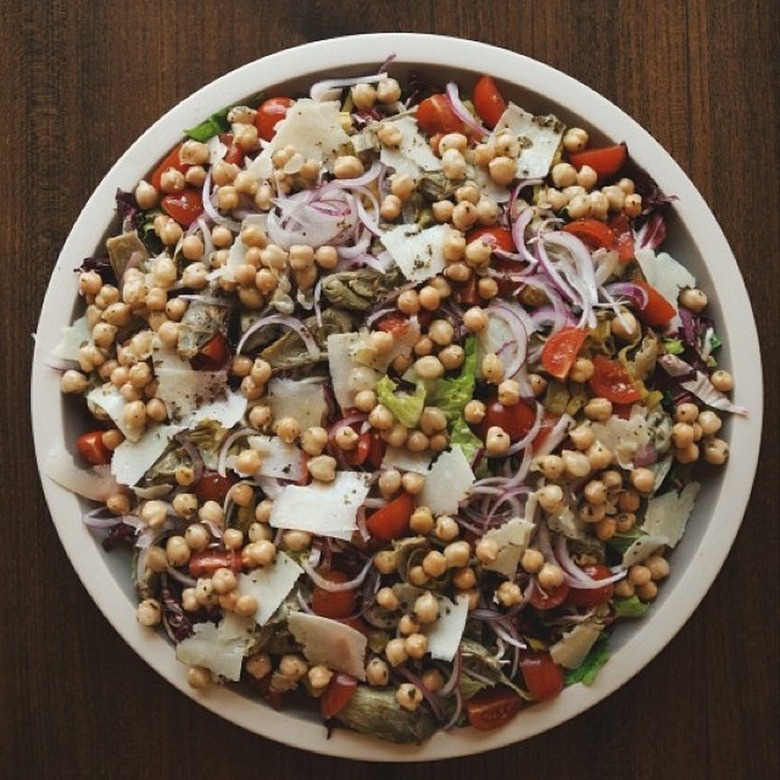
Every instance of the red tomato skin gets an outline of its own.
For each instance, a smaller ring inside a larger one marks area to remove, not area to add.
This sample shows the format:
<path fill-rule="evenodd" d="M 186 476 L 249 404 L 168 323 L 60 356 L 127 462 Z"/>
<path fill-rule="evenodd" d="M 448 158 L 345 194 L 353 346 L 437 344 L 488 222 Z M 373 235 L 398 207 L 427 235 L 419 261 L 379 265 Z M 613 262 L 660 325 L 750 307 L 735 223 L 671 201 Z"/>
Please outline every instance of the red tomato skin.
<path fill-rule="evenodd" d="M 396 497 L 370 515 L 366 521 L 366 527 L 373 538 L 382 541 L 387 541 L 404 536 L 408 533 L 410 519 L 415 507 L 414 497 L 406 492 L 402 492 Z"/>
<path fill-rule="evenodd" d="M 466 701 L 464 706 L 470 725 L 479 730 L 490 730 L 500 727 L 515 717 L 523 705 L 523 699 L 513 691 L 505 688 L 496 687 L 483 690 Z"/>
<path fill-rule="evenodd" d="M 178 223 L 184 227 L 189 227 L 204 211 L 201 194 L 197 189 L 191 187 L 187 187 L 179 193 L 172 193 L 164 196 L 161 202 L 161 206 L 164 211 Z"/>
<path fill-rule="evenodd" d="M 417 110 L 417 121 L 420 128 L 430 135 L 437 133 L 463 132 L 463 123 L 454 112 L 447 96 L 441 93 L 437 93 L 419 102 Z"/>
<path fill-rule="evenodd" d="M 538 610 L 547 610 L 554 609 L 563 604 L 567 597 L 569 590 L 569 586 L 564 583 L 562 585 L 544 590 L 537 584 L 533 591 L 530 599 L 530 603 L 532 607 Z"/>
<path fill-rule="evenodd" d="M 215 471 L 210 471 L 204 473 L 201 477 L 195 484 L 193 488 L 200 502 L 212 500 L 222 504 L 232 486 L 236 483 L 236 479 L 229 475 L 222 477 Z"/>
<path fill-rule="evenodd" d="M 231 164 L 241 165 L 244 160 L 245 154 L 243 149 L 234 143 L 234 136 L 230 133 L 224 133 L 219 136 L 220 140 L 227 148 L 223 158 L 224 161 Z"/>
<path fill-rule="evenodd" d="M 591 608 L 602 605 L 610 600 L 614 592 L 614 585 L 610 583 L 599 588 L 591 589 L 581 589 L 570 587 L 566 602 L 577 606 Z M 582 570 L 593 579 L 600 580 L 608 578 L 613 573 L 606 567 L 599 564 L 584 566 Z"/>
<path fill-rule="evenodd" d="M 532 443 L 532 450 L 537 453 L 542 447 L 550 434 L 560 419 L 560 416 L 551 413 L 545 412 L 542 420 L 540 429 L 537 434 Z"/>
<path fill-rule="evenodd" d="M 169 169 L 172 168 L 184 173 L 192 166 L 181 161 L 180 152 L 182 144 L 179 144 L 170 151 L 153 172 L 150 178 L 150 182 L 159 192 L 161 189 L 161 179 L 164 172 Z"/>
<path fill-rule="evenodd" d="M 626 145 L 621 143 L 605 147 L 587 149 L 582 151 L 569 154 L 569 162 L 579 171 L 583 166 L 588 165 L 596 171 L 599 179 L 609 178 L 618 173 L 626 161 L 628 155 Z"/>
<path fill-rule="evenodd" d="M 614 236 L 613 247 L 618 253 L 621 262 L 627 262 L 635 257 L 635 247 L 633 235 L 628 218 L 625 214 L 621 213 L 610 219 L 609 225 L 613 232 Z"/>
<path fill-rule="evenodd" d="M 192 552 L 188 565 L 190 575 L 195 578 L 209 576 L 215 572 L 218 568 L 228 568 L 238 574 L 242 569 L 241 554 L 235 550 L 216 550 L 204 549 L 206 550 Z"/>
<path fill-rule="evenodd" d="M 611 227 L 604 222 L 593 218 L 578 218 L 569 223 L 565 224 L 562 229 L 566 232 L 574 235 L 592 248 L 612 248 L 615 236 Z"/>
<path fill-rule="evenodd" d="M 515 242 L 509 229 L 496 226 L 486 226 L 484 227 L 474 228 L 468 231 L 466 235 L 467 244 L 484 236 L 493 239 L 497 248 L 512 252 L 516 251 Z"/>
<path fill-rule="evenodd" d="M 478 80 L 473 88 L 472 100 L 477 113 L 485 125 L 490 129 L 494 127 L 506 109 L 507 105 L 493 79 L 488 75 L 483 75 Z"/>
<path fill-rule="evenodd" d="M 507 433 L 512 442 L 522 439 L 531 429 L 535 421 L 536 415 L 534 411 L 521 400 L 518 404 L 507 406 L 500 403 L 496 397 L 485 402 L 485 415 L 482 421 L 474 428 L 476 433 L 484 440 L 490 427 L 499 426 Z"/>
<path fill-rule="evenodd" d="M 677 311 L 674 306 L 670 303 L 653 287 L 645 281 L 641 280 L 634 280 L 634 284 L 643 289 L 647 294 L 647 301 L 644 306 L 637 308 L 637 317 L 646 324 L 651 325 L 664 325 L 676 315 Z"/>
<path fill-rule="evenodd" d="M 331 679 L 325 691 L 320 698 L 320 711 L 324 720 L 331 718 L 338 714 L 347 704 L 354 694 L 357 689 L 358 683 L 356 679 L 344 673 L 335 673 Z"/>
<path fill-rule="evenodd" d="M 215 371 L 221 369 L 227 361 L 230 353 L 229 345 L 224 335 L 218 333 L 210 339 L 190 361 L 192 368 L 196 370 L 211 371 Z"/>
<path fill-rule="evenodd" d="M 359 436 L 357 445 L 351 450 L 342 450 L 341 456 L 348 465 L 355 467 L 363 465 L 368 458 L 371 447 L 371 432 L 365 432 Z"/>
<path fill-rule="evenodd" d="M 561 380 L 565 379 L 575 360 L 586 338 L 586 332 L 573 326 L 568 326 L 555 333 L 548 338 L 542 350 L 541 363 L 544 370 L 553 377 Z"/>
<path fill-rule="evenodd" d="M 76 447 L 81 456 L 91 465 L 105 465 L 110 464 L 112 453 L 105 445 L 102 440 L 103 430 L 96 430 L 80 435 L 76 441 Z"/>
<path fill-rule="evenodd" d="M 342 619 L 350 616 L 356 611 L 356 595 L 355 590 L 330 591 L 315 585 L 312 593 L 311 608 L 315 614 L 332 619 Z M 329 582 L 338 583 L 346 582 L 349 578 L 345 573 L 337 570 L 318 572 L 321 576 Z"/>
<path fill-rule="evenodd" d="M 386 442 L 382 440 L 377 431 L 372 431 L 370 434 L 370 444 L 367 458 L 368 464 L 374 469 L 379 469 L 384 458 L 387 446 Z"/>
<path fill-rule="evenodd" d="M 640 400 L 642 396 L 633 383 L 630 376 L 620 364 L 607 358 L 603 355 L 597 355 L 593 358 L 594 368 L 594 373 L 589 382 L 592 391 L 597 396 L 606 398 L 614 403 L 623 404 L 629 404 Z"/>
<path fill-rule="evenodd" d="M 562 668 L 554 662 L 548 652 L 527 650 L 520 653 L 520 668 L 527 688 L 532 697 L 539 701 L 552 698 L 558 695 L 564 687 L 565 676 Z"/>
<path fill-rule="evenodd" d="M 276 125 L 286 116 L 287 112 L 294 102 L 292 99 L 285 97 L 274 97 L 266 100 L 258 107 L 255 122 L 260 138 L 266 141 L 271 141 L 276 133 Z"/>

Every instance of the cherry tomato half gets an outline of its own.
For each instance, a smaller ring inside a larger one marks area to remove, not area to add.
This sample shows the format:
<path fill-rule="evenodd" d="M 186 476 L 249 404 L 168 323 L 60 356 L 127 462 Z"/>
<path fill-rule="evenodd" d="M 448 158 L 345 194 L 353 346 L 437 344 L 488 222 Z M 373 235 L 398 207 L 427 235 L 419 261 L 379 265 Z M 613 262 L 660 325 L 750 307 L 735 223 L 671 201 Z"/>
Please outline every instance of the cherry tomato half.
<path fill-rule="evenodd" d="M 642 288 L 647 293 L 647 300 L 645 304 L 637 309 L 637 315 L 640 320 L 646 324 L 651 325 L 663 325 L 673 318 L 677 312 L 676 308 L 668 301 L 653 287 L 645 281 L 635 279 L 633 283 Z"/>
<path fill-rule="evenodd" d="M 276 125 L 286 116 L 287 112 L 294 102 L 292 99 L 285 97 L 274 97 L 266 100 L 258 107 L 255 122 L 260 138 L 266 141 L 271 141 L 276 133 Z"/>
<path fill-rule="evenodd" d="M 545 700 L 558 695 L 563 688 L 565 676 L 562 668 L 554 662 L 548 652 L 527 650 L 520 653 L 520 668 L 527 688 L 532 697 L 537 700 Z"/>
<path fill-rule="evenodd" d="M 348 465 L 352 467 L 360 466 L 364 464 L 368 458 L 371 446 L 371 432 L 360 433 L 356 446 L 350 450 L 342 450 L 341 456 Z"/>
<path fill-rule="evenodd" d="M 588 217 L 589 218 L 578 218 L 563 226 L 564 231 L 575 236 L 592 248 L 612 248 L 614 243 L 615 235 L 611 227 L 606 223 L 597 219 Z"/>
<path fill-rule="evenodd" d="M 489 75 L 484 75 L 479 78 L 474 87 L 472 97 L 475 109 L 485 125 L 490 129 L 494 127 L 506 109 L 507 105 L 505 100 L 498 89 L 493 79 Z"/>
<path fill-rule="evenodd" d="M 151 184 L 159 191 L 161 188 L 161 179 L 164 172 L 169 169 L 172 168 L 184 173 L 191 167 L 190 164 L 182 163 L 180 155 L 182 144 L 179 144 L 170 151 L 153 172 L 150 179 Z"/>
<path fill-rule="evenodd" d="M 200 191 L 191 187 L 187 187 L 180 192 L 168 194 L 162 198 L 161 205 L 162 209 L 172 218 L 183 227 L 188 227 L 203 213 L 204 209 Z"/>
<path fill-rule="evenodd" d="M 579 171 L 583 166 L 587 165 L 595 170 L 600 180 L 611 177 L 618 173 L 626 161 L 627 157 L 627 147 L 623 143 L 605 147 L 588 149 L 579 152 L 569 153 L 569 162 Z"/>
<path fill-rule="evenodd" d="M 586 337 L 585 331 L 573 326 L 563 328 L 552 335 L 546 341 L 541 354 L 541 365 L 546 372 L 557 379 L 564 379 L 573 365 Z"/>
<path fill-rule="evenodd" d="M 475 432 L 484 440 L 490 427 L 499 426 L 508 434 L 512 443 L 521 439 L 531 430 L 536 417 L 535 413 L 523 400 L 516 404 L 507 406 L 494 397 L 485 401 L 485 415 L 481 422 L 475 426 Z"/>
<path fill-rule="evenodd" d="M 410 519 L 415 507 L 414 497 L 407 492 L 403 492 L 370 515 L 366 521 L 366 527 L 373 538 L 383 541 L 387 541 L 404 536 L 408 533 Z"/>
<path fill-rule="evenodd" d="M 580 606 L 591 608 L 604 604 L 612 597 L 614 590 L 614 585 L 610 583 L 598 588 L 584 589 L 570 587 L 567 602 L 576 606 Z M 600 564 L 594 564 L 583 567 L 583 571 L 595 580 L 602 580 L 611 576 L 612 572 L 606 567 Z"/>
<path fill-rule="evenodd" d="M 96 430 L 80 435 L 76 441 L 76 447 L 81 456 L 91 465 L 105 465 L 110 463 L 112 453 L 105 445 L 102 438 L 104 430 Z"/>
<path fill-rule="evenodd" d="M 633 235 L 628 218 L 623 212 L 610 219 L 609 225 L 613 232 L 614 237 L 613 248 L 617 251 L 621 261 L 625 262 L 635 257 L 635 247 Z"/>
<path fill-rule="evenodd" d="M 200 502 L 211 500 L 221 504 L 223 503 L 228 492 L 236 482 L 235 478 L 229 475 L 222 477 L 217 471 L 206 471 L 195 484 L 193 489 Z"/>
<path fill-rule="evenodd" d="M 345 618 L 353 614 L 356 609 L 356 590 L 329 591 L 319 586 L 315 586 L 312 593 L 311 606 L 314 613 L 323 617 L 335 619 Z M 348 575 L 342 571 L 332 570 L 318 572 L 328 582 L 339 584 L 349 580 Z"/>
<path fill-rule="evenodd" d="M 230 133 L 224 133 L 219 136 L 220 140 L 227 148 L 223 158 L 227 163 L 239 165 L 243 163 L 245 155 L 244 150 L 235 143 L 233 135 Z"/>
<path fill-rule="evenodd" d="M 511 230 L 497 226 L 484 226 L 469 230 L 466 235 L 466 241 L 467 243 L 485 236 L 494 243 L 497 248 L 512 252 L 517 251 Z"/>
<path fill-rule="evenodd" d="M 620 364 L 602 355 L 596 355 L 593 360 L 594 366 L 594 373 L 589 382 L 591 389 L 596 396 L 604 397 L 614 403 L 623 404 L 633 403 L 641 399 L 641 393 L 635 386 L 630 375 Z"/>
<path fill-rule="evenodd" d="M 350 700 L 357 689 L 358 683 L 356 679 L 344 673 L 334 674 L 320 699 L 320 711 L 323 719 L 327 720 L 340 712 Z"/>
<path fill-rule="evenodd" d="M 538 432 L 532 443 L 532 450 L 535 452 L 539 451 L 560 419 L 559 415 L 548 412 L 545 412 Z"/>
<path fill-rule="evenodd" d="M 569 590 L 569 586 L 564 583 L 559 586 L 548 588 L 544 590 L 537 584 L 532 593 L 530 600 L 531 606 L 539 610 L 547 610 L 554 609 L 561 605 L 566 600 Z"/>
<path fill-rule="evenodd" d="M 516 693 L 508 688 L 496 687 L 483 690 L 466 701 L 464 706 L 470 725 L 479 730 L 489 730 L 500 727 L 516 716 L 523 706 L 523 699 Z"/>
<path fill-rule="evenodd" d="M 436 93 L 420 102 L 417 109 L 417 121 L 420 128 L 428 134 L 462 132 L 463 128 L 463 123 L 455 113 L 447 96 L 441 93 Z"/>
<path fill-rule="evenodd" d="M 202 346 L 199 351 L 189 362 L 194 370 L 215 371 L 220 369 L 225 365 L 230 353 L 230 348 L 226 338 L 223 334 L 217 333 Z"/>
<path fill-rule="evenodd" d="M 192 552 L 188 564 L 189 572 L 191 576 L 196 578 L 210 576 L 219 568 L 228 568 L 237 573 L 241 571 L 242 567 L 241 554 L 235 550 L 216 550 L 207 549 Z"/>

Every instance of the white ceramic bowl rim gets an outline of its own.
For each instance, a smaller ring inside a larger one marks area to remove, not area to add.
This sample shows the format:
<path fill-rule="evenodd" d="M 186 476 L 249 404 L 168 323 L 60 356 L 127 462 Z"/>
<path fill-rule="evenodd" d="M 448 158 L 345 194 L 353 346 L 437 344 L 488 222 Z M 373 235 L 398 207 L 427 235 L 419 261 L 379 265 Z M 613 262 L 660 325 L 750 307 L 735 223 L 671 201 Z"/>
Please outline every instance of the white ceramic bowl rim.
<path fill-rule="evenodd" d="M 737 380 L 733 401 L 750 409 L 749 417 L 732 420 L 727 424 L 733 459 L 698 507 L 674 558 L 675 578 L 647 617 L 621 635 L 612 658 L 592 686 L 574 685 L 550 702 L 530 708 L 505 727 L 493 732 L 475 732 L 471 728 L 438 735 L 422 746 L 400 746 L 379 742 L 339 728 L 329 739 L 317 718 L 270 710 L 266 705 L 216 685 L 204 692 L 191 690 L 167 640 L 138 626 L 128 582 L 120 582 L 109 558 L 81 522 L 81 501 L 43 476 L 42 483 L 49 508 L 66 553 L 94 601 L 127 643 L 162 676 L 187 695 L 220 716 L 269 739 L 319 753 L 355 759 L 382 761 L 415 761 L 440 759 L 482 752 L 526 739 L 556 726 L 594 706 L 640 671 L 675 635 L 705 595 L 727 555 L 745 512 L 756 468 L 761 430 L 763 397 L 758 340 L 748 296 L 732 252 L 707 205 L 682 170 L 647 132 L 609 101 L 567 75 L 522 55 L 478 42 L 432 35 L 397 33 L 379 33 L 319 41 L 272 54 L 229 73 L 200 89 L 164 115 L 124 153 L 92 194 L 63 247 L 47 291 L 36 336 L 31 395 L 34 440 L 39 467 L 53 443 L 66 440 L 65 407 L 59 393 L 58 374 L 46 365 L 61 329 L 71 321 L 76 299 L 75 267 L 98 247 L 114 217 L 114 194 L 118 188 L 129 189 L 180 139 L 182 132 L 215 111 L 263 89 L 293 81 L 303 85 L 322 78 L 367 72 L 393 53 L 399 66 L 411 62 L 424 73 L 428 68 L 477 75 L 484 72 L 540 100 L 537 109 L 583 117 L 587 127 L 607 138 L 627 141 L 632 158 L 650 172 L 665 192 L 677 195 L 676 211 L 683 247 L 697 255 L 691 263 L 724 305 L 715 304 L 719 332 L 726 337 L 727 363 Z M 707 515 L 717 516 L 717 527 L 706 527 Z"/>

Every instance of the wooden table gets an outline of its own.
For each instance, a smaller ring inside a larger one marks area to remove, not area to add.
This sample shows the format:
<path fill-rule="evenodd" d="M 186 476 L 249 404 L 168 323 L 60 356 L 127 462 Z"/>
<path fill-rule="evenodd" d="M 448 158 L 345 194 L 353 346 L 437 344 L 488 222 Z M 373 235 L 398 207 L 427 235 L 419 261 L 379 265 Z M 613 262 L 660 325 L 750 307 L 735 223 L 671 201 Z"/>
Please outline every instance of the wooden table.
<path fill-rule="evenodd" d="M 121 152 L 163 112 L 200 86 L 232 68 L 287 46 L 346 33 L 407 30 L 471 37 L 519 51 L 564 70 L 613 100 L 654 134 L 693 179 L 713 209 L 731 243 L 750 292 L 763 345 L 765 382 L 773 389 L 778 375 L 778 137 L 777 46 L 780 16 L 776 2 L 727 0 L 514 3 L 483 5 L 472 2 L 291 2 L 287 0 L 204 2 L 57 0 L 24 3 L 7 0 L 0 4 L 1 117 L 0 238 L 5 276 L 0 292 L 5 325 L 0 332 L 5 369 L 2 373 L 2 575 L 6 580 L 0 647 L 0 776 L 5 778 L 308 777 L 369 778 L 376 768 L 271 743 L 220 720 L 168 686 L 127 647 L 90 600 L 66 558 L 51 523 L 37 478 L 30 433 L 28 386 L 33 333 L 51 268 L 70 228 L 87 197 Z M 385 767 L 382 777 L 437 778 L 505 777 L 596 778 L 768 778 L 778 776 L 778 522 L 779 449 L 768 438 L 778 432 L 777 405 L 767 408 L 763 457 L 745 522 L 720 576 L 696 613 L 662 654 L 621 690 L 589 712 L 541 737 L 485 755 L 435 764 Z"/>

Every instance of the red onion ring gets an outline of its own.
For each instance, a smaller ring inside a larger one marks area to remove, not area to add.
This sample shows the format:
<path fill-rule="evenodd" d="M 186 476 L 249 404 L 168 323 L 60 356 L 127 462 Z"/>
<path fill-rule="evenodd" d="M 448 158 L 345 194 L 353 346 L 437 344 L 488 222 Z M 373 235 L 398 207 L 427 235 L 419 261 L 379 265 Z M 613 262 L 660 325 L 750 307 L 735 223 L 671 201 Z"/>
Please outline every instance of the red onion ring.
<path fill-rule="evenodd" d="M 354 590 L 360 586 L 364 581 L 369 570 L 373 564 L 373 560 L 369 559 L 363 567 L 357 576 L 350 580 L 342 583 L 331 582 L 317 572 L 308 560 L 303 560 L 300 564 L 306 573 L 315 585 L 323 590 L 334 593 Z"/>
<path fill-rule="evenodd" d="M 460 98 L 458 85 L 454 82 L 449 82 L 446 86 L 446 94 L 454 113 L 467 127 L 484 138 L 490 134 L 489 130 L 479 123 L 464 104 Z"/>
<path fill-rule="evenodd" d="M 296 332 L 302 340 L 313 360 L 318 360 L 321 355 L 320 349 L 310 331 L 303 323 L 293 317 L 285 315 L 278 314 L 268 316 L 260 319 L 247 329 L 240 340 L 236 348 L 236 354 L 240 354 L 246 341 L 255 333 L 262 328 L 272 324 L 280 325 L 288 328 Z"/>

